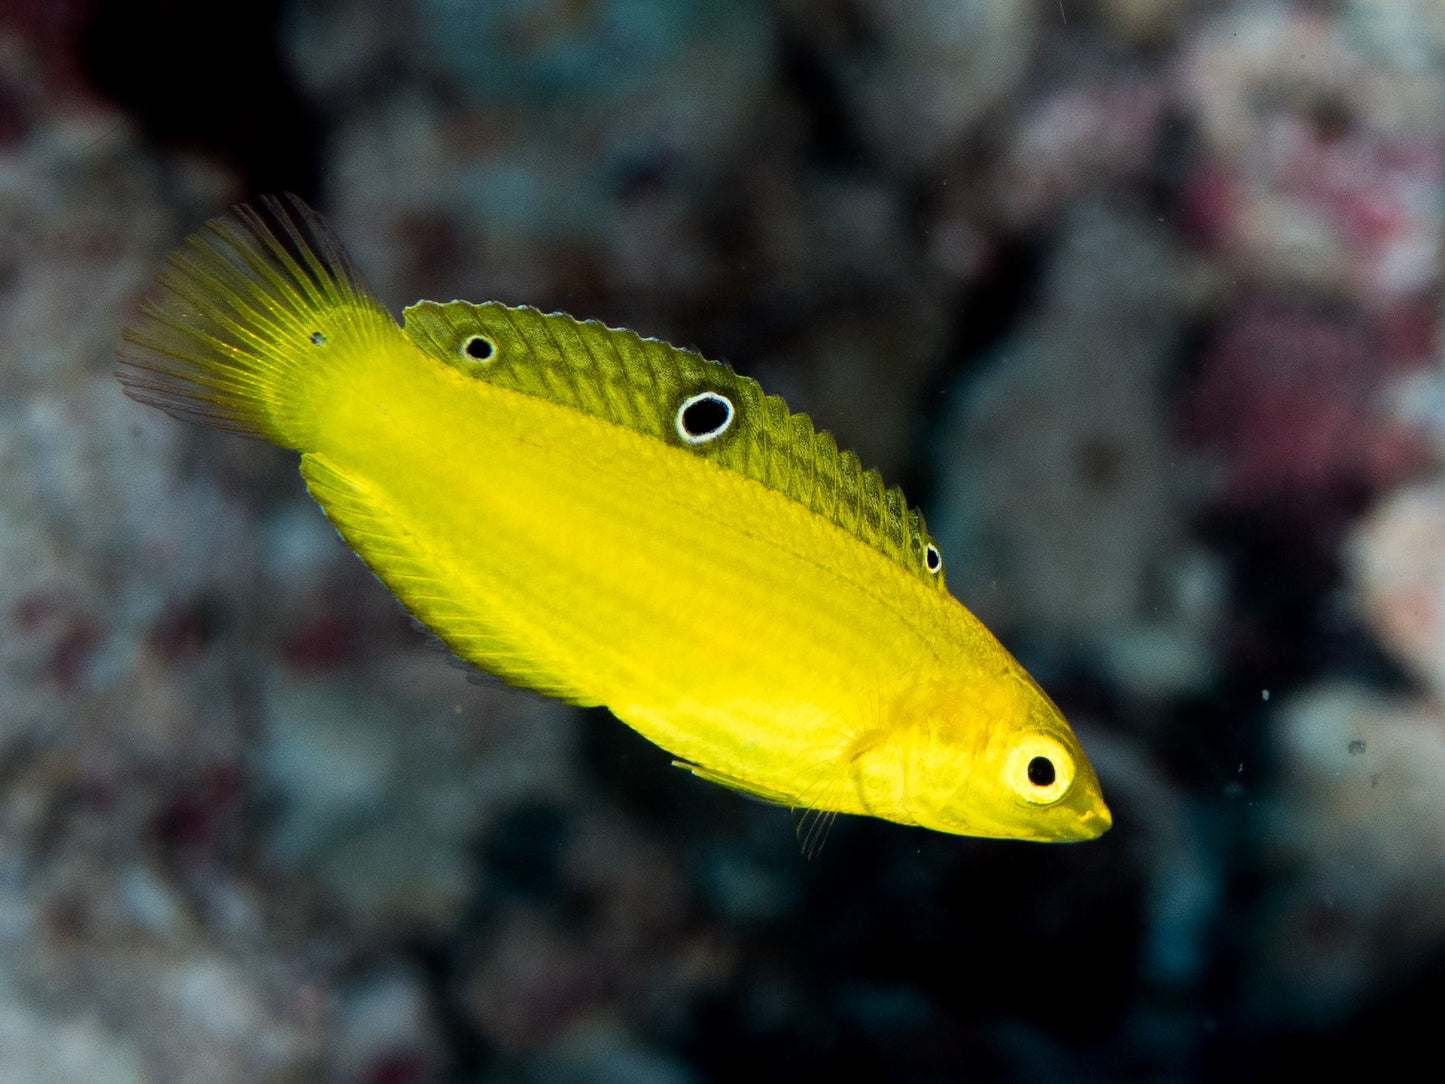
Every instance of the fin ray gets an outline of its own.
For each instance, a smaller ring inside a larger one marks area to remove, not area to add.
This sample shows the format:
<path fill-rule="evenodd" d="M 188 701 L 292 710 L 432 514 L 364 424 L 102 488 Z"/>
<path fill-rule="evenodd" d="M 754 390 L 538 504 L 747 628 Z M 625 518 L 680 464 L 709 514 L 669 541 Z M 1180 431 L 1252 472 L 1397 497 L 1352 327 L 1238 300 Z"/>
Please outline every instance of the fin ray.
<path fill-rule="evenodd" d="M 747 781 L 732 775 L 691 762 L 679 759 L 672 762 L 674 766 L 685 770 L 697 777 L 725 787 L 766 803 L 791 808 L 797 808 L 797 801 L 795 797 L 762 785 Z"/>
<path fill-rule="evenodd" d="M 456 589 L 461 572 L 449 566 L 384 508 L 384 503 L 363 483 L 350 476 L 323 454 L 309 453 L 301 457 L 301 473 L 311 495 L 318 503 L 342 538 L 397 597 L 410 614 L 467 664 L 484 667 L 507 683 L 580 705 L 596 706 L 598 701 L 539 661 L 531 644 L 516 642 L 474 605 L 467 606 L 457 600 L 474 597 L 472 592 Z"/>
<path fill-rule="evenodd" d="M 303 450 L 317 431 L 317 416 L 344 384 L 346 371 L 364 363 L 375 349 L 407 344 L 398 326 L 368 289 L 328 226 L 296 196 L 285 202 L 266 196 L 259 211 L 243 205 L 212 221 L 174 253 L 156 279 L 157 293 L 142 304 L 140 317 L 124 330 L 117 375 L 128 396 L 176 416 Z"/>

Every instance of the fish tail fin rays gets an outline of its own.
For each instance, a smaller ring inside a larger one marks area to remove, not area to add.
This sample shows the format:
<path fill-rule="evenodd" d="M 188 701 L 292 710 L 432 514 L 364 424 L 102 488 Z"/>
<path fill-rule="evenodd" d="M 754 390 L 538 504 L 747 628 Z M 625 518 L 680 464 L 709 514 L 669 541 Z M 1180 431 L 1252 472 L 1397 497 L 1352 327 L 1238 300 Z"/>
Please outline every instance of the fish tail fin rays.
<path fill-rule="evenodd" d="M 258 208 L 238 206 L 189 237 L 157 277 L 157 293 L 143 303 L 140 317 L 124 330 L 117 375 L 129 397 L 178 417 L 303 451 L 311 444 L 318 422 L 352 372 L 379 348 L 405 339 L 396 323 L 370 291 L 328 225 L 298 197 L 263 197 Z"/>

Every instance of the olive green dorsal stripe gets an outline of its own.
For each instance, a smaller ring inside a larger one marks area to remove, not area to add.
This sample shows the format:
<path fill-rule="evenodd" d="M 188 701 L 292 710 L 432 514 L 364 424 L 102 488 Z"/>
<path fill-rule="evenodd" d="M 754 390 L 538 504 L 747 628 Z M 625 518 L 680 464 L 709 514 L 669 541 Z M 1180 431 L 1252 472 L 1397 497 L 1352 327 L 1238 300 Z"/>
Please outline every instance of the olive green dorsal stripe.
<path fill-rule="evenodd" d="M 942 589 L 943 575 L 926 570 L 925 551 L 930 542 L 920 512 L 909 508 L 900 489 L 886 487 L 877 471 L 863 468 L 852 451 L 840 451 L 830 433 L 816 430 L 806 413 L 791 413 L 781 397 L 765 394 L 755 381 L 697 353 L 592 320 L 497 303 L 422 302 L 405 309 L 405 331 L 419 347 L 443 362 L 502 387 L 555 402 L 682 447 L 786 495 L 894 559 L 917 577 Z M 685 400 L 707 390 L 726 397 L 735 408 L 731 425 L 716 439 L 689 445 L 676 430 L 677 411 Z M 479 335 L 491 345 L 491 355 L 480 361 L 467 354 L 466 344 Z"/>

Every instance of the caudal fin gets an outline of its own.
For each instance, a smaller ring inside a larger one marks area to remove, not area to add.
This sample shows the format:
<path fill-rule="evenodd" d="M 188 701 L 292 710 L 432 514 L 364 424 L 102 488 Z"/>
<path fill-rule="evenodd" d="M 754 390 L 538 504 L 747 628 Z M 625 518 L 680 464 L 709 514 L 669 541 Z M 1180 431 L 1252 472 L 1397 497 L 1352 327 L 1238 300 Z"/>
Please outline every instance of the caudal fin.
<path fill-rule="evenodd" d="M 396 323 L 367 287 L 329 226 L 299 198 L 290 195 L 284 201 L 264 196 L 259 209 L 240 205 L 188 238 L 157 277 L 158 295 L 142 303 L 142 316 L 124 331 L 117 376 L 129 396 L 179 417 L 306 451 L 335 394 L 345 389 L 348 370 L 366 363 L 368 355 L 403 337 Z"/>

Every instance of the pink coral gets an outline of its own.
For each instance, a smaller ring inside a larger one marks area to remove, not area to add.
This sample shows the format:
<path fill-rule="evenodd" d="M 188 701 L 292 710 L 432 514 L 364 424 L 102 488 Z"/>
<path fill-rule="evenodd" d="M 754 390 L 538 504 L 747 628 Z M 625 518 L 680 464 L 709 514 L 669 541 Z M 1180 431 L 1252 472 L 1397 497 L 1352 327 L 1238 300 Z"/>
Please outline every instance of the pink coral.
<path fill-rule="evenodd" d="M 1383 489 L 1413 474 L 1425 461 L 1425 443 L 1414 430 L 1391 417 L 1379 402 L 1389 369 L 1379 363 L 1379 332 L 1362 321 L 1286 305 L 1260 305 L 1228 318 L 1208 352 L 1183 406 L 1185 437 L 1211 454 L 1216 469 L 1210 485 L 1212 496 L 1224 505 L 1252 507 L 1277 499 L 1304 502 L 1345 492 Z"/>

